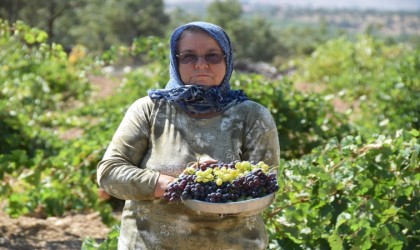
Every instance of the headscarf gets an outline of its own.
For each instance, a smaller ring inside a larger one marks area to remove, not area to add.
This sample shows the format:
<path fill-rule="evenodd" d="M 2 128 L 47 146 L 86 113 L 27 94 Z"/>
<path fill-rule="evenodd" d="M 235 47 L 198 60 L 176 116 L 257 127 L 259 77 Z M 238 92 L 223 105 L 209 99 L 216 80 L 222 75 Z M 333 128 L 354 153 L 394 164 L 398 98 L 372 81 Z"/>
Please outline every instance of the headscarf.
<path fill-rule="evenodd" d="M 248 99 L 243 90 L 232 90 L 230 87 L 230 80 L 233 70 L 233 51 L 230 39 L 225 31 L 220 26 L 205 22 L 192 22 L 181 26 L 176 29 L 171 36 L 170 43 L 170 78 L 165 89 L 149 90 L 148 94 L 151 99 L 164 99 L 170 102 L 178 104 L 182 109 L 191 114 L 204 114 L 212 112 L 221 112 L 226 110 L 231 107 Z M 177 51 L 177 43 L 182 33 L 189 27 L 198 27 L 209 34 L 220 46 L 225 54 L 226 68 L 226 73 L 220 85 L 211 87 L 198 85 L 186 85 L 182 82 L 180 74 L 178 61 L 176 57 Z"/>

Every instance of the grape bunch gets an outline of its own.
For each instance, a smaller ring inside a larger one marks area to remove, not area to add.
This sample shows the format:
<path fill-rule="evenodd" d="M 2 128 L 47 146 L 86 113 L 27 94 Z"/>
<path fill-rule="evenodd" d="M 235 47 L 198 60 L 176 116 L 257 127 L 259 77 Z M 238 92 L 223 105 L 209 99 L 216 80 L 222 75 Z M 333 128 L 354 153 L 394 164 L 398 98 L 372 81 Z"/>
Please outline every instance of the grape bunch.
<path fill-rule="evenodd" d="M 192 199 L 215 203 L 222 203 L 239 201 L 254 198 L 262 197 L 275 192 L 279 189 L 277 181 L 276 173 L 270 171 L 270 167 L 262 161 L 256 164 L 248 161 L 235 161 L 230 163 L 196 163 L 196 166 L 187 167 L 182 174 L 179 175 L 176 180 L 169 184 L 164 196 L 165 199 L 171 202 L 188 199 Z"/>

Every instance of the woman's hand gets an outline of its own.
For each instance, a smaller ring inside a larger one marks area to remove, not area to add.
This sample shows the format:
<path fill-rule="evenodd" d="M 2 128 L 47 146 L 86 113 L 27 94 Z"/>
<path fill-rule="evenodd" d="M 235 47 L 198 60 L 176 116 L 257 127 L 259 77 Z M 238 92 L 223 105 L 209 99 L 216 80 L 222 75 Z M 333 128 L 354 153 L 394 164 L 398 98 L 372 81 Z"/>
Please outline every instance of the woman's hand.
<path fill-rule="evenodd" d="M 168 186 L 175 178 L 171 176 L 167 175 L 160 174 L 157 183 L 155 187 L 154 194 L 155 198 L 160 198 L 164 196 L 165 191 Z"/>
<path fill-rule="evenodd" d="M 215 164 L 219 162 L 218 161 L 214 159 L 210 158 L 202 160 L 198 160 L 198 161 L 193 163 L 193 164 L 189 166 L 192 167 L 196 169 L 198 169 L 200 167 L 206 168 L 210 166 L 211 164 Z"/>
<path fill-rule="evenodd" d="M 167 175 L 161 174 L 160 175 L 157 182 L 157 183 L 155 187 L 154 194 L 155 198 L 159 198 L 163 197 L 168 186 L 175 178 L 175 177 Z M 198 162 L 193 165 L 194 168 L 198 168 L 199 166 L 197 165 L 201 165 L 208 166 L 212 164 L 216 163 L 219 161 L 210 158 L 208 159 L 206 159 Z"/>

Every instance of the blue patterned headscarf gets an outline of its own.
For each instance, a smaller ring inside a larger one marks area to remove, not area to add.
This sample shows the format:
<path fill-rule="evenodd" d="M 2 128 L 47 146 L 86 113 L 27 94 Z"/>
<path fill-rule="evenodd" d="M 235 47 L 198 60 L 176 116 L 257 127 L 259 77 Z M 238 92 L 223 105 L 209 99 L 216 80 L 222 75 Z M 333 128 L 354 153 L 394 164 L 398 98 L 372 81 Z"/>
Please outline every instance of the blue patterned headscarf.
<path fill-rule="evenodd" d="M 170 102 L 177 104 L 188 113 L 193 114 L 204 114 L 212 112 L 222 112 L 235 105 L 248 99 L 243 90 L 232 90 L 230 87 L 230 80 L 233 70 L 233 52 L 231 43 L 229 38 L 225 31 L 220 26 L 205 22 L 192 22 L 178 27 L 173 33 L 170 40 L 170 79 L 165 88 L 166 89 L 150 90 L 147 92 L 151 99 L 165 99 Z M 181 35 L 186 29 L 192 27 L 198 27 L 207 33 L 216 40 L 222 49 L 225 55 L 226 65 L 226 73 L 221 84 L 217 86 L 209 87 L 198 85 L 186 85 L 182 82 L 179 70 L 178 61 L 176 57 L 177 51 L 177 43 Z"/>

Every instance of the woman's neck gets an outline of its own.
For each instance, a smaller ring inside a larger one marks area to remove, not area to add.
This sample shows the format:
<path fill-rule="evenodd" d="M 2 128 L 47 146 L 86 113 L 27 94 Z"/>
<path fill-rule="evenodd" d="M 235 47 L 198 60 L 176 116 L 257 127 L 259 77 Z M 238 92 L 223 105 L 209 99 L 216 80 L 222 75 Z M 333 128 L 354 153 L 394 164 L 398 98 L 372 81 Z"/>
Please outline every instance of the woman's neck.
<path fill-rule="evenodd" d="M 201 119 L 205 119 L 212 118 L 217 116 L 222 113 L 220 112 L 209 112 L 211 113 L 199 114 L 187 114 L 190 116 L 194 118 Z"/>

